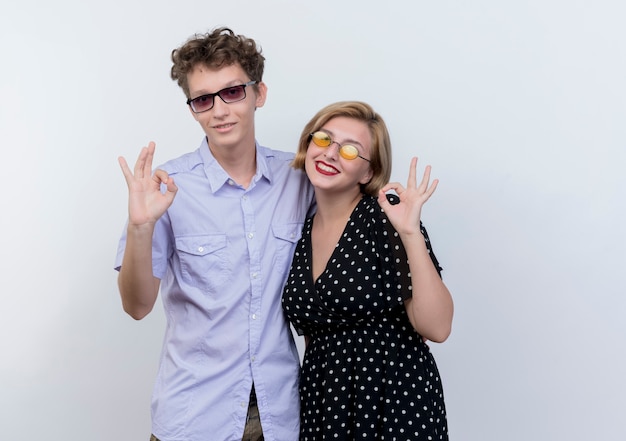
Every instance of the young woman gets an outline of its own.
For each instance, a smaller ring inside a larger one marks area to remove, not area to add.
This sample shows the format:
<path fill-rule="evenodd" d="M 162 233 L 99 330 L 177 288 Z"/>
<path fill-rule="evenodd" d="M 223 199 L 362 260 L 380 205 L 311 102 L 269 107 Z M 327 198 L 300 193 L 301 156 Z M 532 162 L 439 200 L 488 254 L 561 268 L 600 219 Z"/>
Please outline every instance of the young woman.
<path fill-rule="evenodd" d="M 360 102 L 339 102 L 321 109 L 303 129 L 293 167 L 305 170 L 315 190 L 317 212 L 305 222 L 283 295 L 283 310 L 307 343 L 300 379 L 301 411 L 301 440 L 448 440 L 447 425 L 442 386 L 436 364 L 424 340 L 443 342 L 450 335 L 454 301 L 440 277 L 440 268 L 431 248 L 427 233 L 420 220 L 422 207 L 436 189 L 437 179 L 430 183 L 430 167 L 426 167 L 421 183 L 416 180 L 416 157 L 411 161 L 407 186 L 388 182 L 391 172 L 391 150 L 388 132 L 383 119 L 367 104 Z"/>

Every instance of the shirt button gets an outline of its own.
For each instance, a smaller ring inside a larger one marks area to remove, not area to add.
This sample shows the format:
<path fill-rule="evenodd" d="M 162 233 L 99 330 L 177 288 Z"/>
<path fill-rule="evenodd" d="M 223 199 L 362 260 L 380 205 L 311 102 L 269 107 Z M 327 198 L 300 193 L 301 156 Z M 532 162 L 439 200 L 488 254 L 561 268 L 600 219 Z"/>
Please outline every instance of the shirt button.
<path fill-rule="evenodd" d="M 229 179 L 228 182 L 228 184 L 232 186 L 235 185 L 234 181 L 231 179 Z"/>
<path fill-rule="evenodd" d="M 240 405 L 243 409 L 244 408 L 247 406 L 246 402 L 242 401 L 241 400 Z"/>
<path fill-rule="evenodd" d="M 253 233 L 249 233 L 248 236 L 251 240 L 252 239 L 254 235 Z"/>
<path fill-rule="evenodd" d="M 252 314 L 252 319 L 255 320 L 256 320 L 257 316 L 256 314 Z"/>
<path fill-rule="evenodd" d="M 200 246 L 202 247 L 198 247 L 198 252 L 203 252 L 204 251 L 204 247 Z"/>

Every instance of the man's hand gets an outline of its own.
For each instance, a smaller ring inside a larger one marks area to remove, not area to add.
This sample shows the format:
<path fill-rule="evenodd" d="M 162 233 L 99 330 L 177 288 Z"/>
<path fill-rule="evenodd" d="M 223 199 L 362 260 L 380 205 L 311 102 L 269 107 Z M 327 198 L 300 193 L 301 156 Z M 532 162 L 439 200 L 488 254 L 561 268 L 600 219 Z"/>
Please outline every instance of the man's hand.
<path fill-rule="evenodd" d="M 129 192 L 129 226 L 140 226 L 150 224 L 154 225 L 173 202 L 177 189 L 173 179 L 164 170 L 157 170 L 152 174 L 152 165 L 155 149 L 155 142 L 150 142 L 148 146 L 142 148 L 132 172 L 124 157 L 117 158 L 125 178 Z M 161 193 L 161 184 L 166 184 L 166 193 Z"/>

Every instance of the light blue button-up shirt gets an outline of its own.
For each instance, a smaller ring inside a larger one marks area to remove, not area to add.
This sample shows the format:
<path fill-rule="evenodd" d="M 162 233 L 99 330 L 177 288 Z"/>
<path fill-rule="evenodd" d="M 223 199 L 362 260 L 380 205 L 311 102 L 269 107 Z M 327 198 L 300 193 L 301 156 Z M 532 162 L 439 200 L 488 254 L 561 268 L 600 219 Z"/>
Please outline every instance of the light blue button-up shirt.
<path fill-rule="evenodd" d="M 312 206 L 313 190 L 303 172 L 289 167 L 294 154 L 276 151 L 257 145 L 257 172 L 247 189 L 240 186 L 229 177 L 211 154 L 205 139 L 197 150 L 159 166 L 174 177 L 178 190 L 172 205 L 156 225 L 153 240 L 153 274 L 161 280 L 161 295 L 167 322 L 160 364 L 154 389 L 152 406 L 153 432 L 162 441 L 242 440 L 251 387 L 255 387 L 265 440 L 287 441 L 298 439 L 299 421 L 298 375 L 299 358 L 290 329 L 284 317 L 280 300 L 295 246 L 300 237 L 304 220 Z M 121 265 L 125 244 L 124 234 L 117 252 L 116 269 Z"/>

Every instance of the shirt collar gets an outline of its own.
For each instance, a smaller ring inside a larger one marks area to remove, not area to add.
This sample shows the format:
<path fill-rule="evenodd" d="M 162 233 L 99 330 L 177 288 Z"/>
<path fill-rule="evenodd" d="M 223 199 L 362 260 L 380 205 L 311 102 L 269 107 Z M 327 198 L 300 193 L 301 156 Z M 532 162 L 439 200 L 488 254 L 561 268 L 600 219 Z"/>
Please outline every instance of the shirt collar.
<path fill-rule="evenodd" d="M 225 185 L 230 185 L 234 182 L 218 162 L 210 151 L 206 137 L 205 136 L 199 149 L 200 156 L 204 165 L 204 168 L 212 193 L 216 192 Z M 255 140 L 256 161 L 257 169 L 249 187 L 250 190 L 260 179 L 265 179 L 271 184 L 273 179 L 272 172 L 268 164 L 267 158 L 271 155 L 271 151 L 265 147 L 261 146 Z"/>

